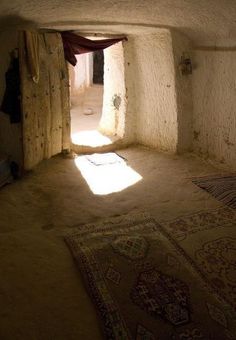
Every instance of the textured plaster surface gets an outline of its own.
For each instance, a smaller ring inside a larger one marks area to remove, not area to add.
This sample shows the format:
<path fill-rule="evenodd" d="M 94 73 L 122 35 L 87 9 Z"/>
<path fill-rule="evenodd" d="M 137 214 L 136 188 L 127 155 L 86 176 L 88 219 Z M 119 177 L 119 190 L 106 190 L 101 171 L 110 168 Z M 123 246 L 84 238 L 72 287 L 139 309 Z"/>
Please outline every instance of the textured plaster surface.
<path fill-rule="evenodd" d="M 22 141 L 21 124 L 11 124 L 10 122 L 9 115 L 6 114 L 0 111 L 0 153 L 10 156 L 10 159 L 15 161 L 18 163 L 22 163 Z M 9 67 L 10 61 L 10 52 L 18 46 L 17 40 L 18 36 L 16 32 L 12 31 L 6 31 L 4 32 L 0 32 L 0 46 L 5 48 L 1 48 L 0 76 L 0 105 L 1 105 L 3 97 L 5 90 L 5 73 Z"/>
<path fill-rule="evenodd" d="M 129 36 L 128 41 L 123 44 L 124 52 L 124 72 L 126 96 L 125 124 L 124 138 L 128 143 L 137 142 L 137 113 L 135 85 L 136 83 L 136 75 L 138 66 L 135 62 L 134 57 L 134 42 L 135 38 L 133 36 Z"/>
<path fill-rule="evenodd" d="M 213 44 L 217 41 L 224 45 L 226 42 L 234 44 L 236 35 L 235 21 L 236 13 L 236 4 L 235 0 L 209 0 L 205 1 L 187 0 L 101 0 L 70 0 L 66 1 L 58 0 L 2 0 L 0 7 L 0 26 L 21 24 L 25 20 L 27 25 L 36 25 L 47 27 L 76 28 L 80 30 L 99 31 L 99 25 L 102 31 L 126 33 L 149 30 L 153 27 L 165 27 L 178 29 L 199 44 Z"/>
<path fill-rule="evenodd" d="M 227 165 L 235 170 L 236 158 L 236 84 L 235 78 L 236 70 L 236 51 L 195 51 L 194 61 L 195 69 L 193 75 L 193 95 L 194 109 L 193 124 L 194 150 L 205 157 L 212 159 Z"/>
<path fill-rule="evenodd" d="M 192 149 L 192 117 L 193 113 L 192 94 L 192 75 L 183 75 L 179 69 L 179 65 L 181 60 L 181 56 L 187 57 L 191 58 L 191 44 L 188 38 L 177 32 L 173 31 L 171 32 L 172 40 L 172 44 L 174 60 L 175 74 L 175 85 L 177 105 L 177 116 L 178 132 L 177 151 L 180 152 L 188 151 Z"/>
<path fill-rule="evenodd" d="M 135 77 L 136 106 L 137 122 L 137 140 L 142 144 L 156 147 L 161 150 L 176 151 L 177 141 L 177 108 L 175 84 L 175 74 L 171 35 L 168 30 L 163 30 L 158 33 L 140 36 L 136 36 L 134 42 L 134 63 L 136 64 Z"/>
<path fill-rule="evenodd" d="M 191 77 L 183 77 L 179 70 L 178 66 L 182 55 L 190 50 L 189 40 L 181 34 L 164 29 L 159 29 L 158 33 L 139 36 L 128 36 L 128 42 L 117 44 L 104 51 L 105 60 L 104 75 L 104 98 L 103 113 L 99 129 L 104 133 L 117 136 L 124 139 L 124 142 L 136 142 L 173 152 L 190 150 L 192 140 L 192 108 Z M 86 66 L 80 65 L 77 72 Z"/>
<path fill-rule="evenodd" d="M 121 138 L 124 137 L 125 127 L 126 98 L 125 80 L 124 73 L 124 54 L 122 41 L 104 50 L 104 85 L 103 106 L 103 110 L 101 120 L 99 126 L 100 130 L 107 134 L 116 135 Z"/>

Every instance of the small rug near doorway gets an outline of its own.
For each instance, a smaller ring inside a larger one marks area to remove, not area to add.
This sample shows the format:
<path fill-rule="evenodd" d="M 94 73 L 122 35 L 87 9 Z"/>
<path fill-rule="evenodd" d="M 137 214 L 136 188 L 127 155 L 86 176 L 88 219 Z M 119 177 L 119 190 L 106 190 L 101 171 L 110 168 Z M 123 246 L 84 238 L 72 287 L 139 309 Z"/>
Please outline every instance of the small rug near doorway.
<path fill-rule="evenodd" d="M 125 162 L 124 158 L 120 156 L 116 153 L 112 152 L 108 153 L 95 153 L 90 155 L 86 155 L 86 159 L 93 164 L 97 166 L 112 164 L 123 163 Z"/>
<path fill-rule="evenodd" d="M 236 330 L 235 317 L 231 307 L 223 300 L 219 299 L 195 269 L 191 262 L 175 241 L 170 238 L 162 226 L 153 219 L 144 215 L 127 215 L 122 217 L 118 217 L 102 223 L 81 226 L 67 235 L 65 239 L 82 274 L 85 285 L 96 307 L 101 319 L 106 339 L 122 340 L 131 339 L 139 340 L 170 339 L 222 339 L 233 338 Z"/>
<path fill-rule="evenodd" d="M 192 182 L 201 188 L 206 191 L 220 201 L 229 206 L 232 208 L 236 209 L 236 178 L 235 174 L 230 176 L 214 176 L 198 178 L 192 180 Z"/>

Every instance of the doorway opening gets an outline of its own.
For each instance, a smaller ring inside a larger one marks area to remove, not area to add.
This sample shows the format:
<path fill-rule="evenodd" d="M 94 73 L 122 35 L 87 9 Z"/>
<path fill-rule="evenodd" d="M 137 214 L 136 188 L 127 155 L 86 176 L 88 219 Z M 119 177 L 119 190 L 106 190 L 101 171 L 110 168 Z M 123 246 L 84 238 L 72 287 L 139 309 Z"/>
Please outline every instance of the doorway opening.
<path fill-rule="evenodd" d="M 77 60 L 77 63 L 75 67 L 71 67 L 70 71 L 71 91 L 71 136 L 73 144 L 80 145 L 97 146 L 97 144 L 104 144 L 106 140 L 102 135 L 100 136 L 98 129 L 102 113 L 103 101 L 103 94 L 104 88 L 103 84 L 104 70 L 104 59 L 103 50 L 76 56 Z"/>
<path fill-rule="evenodd" d="M 77 151 L 78 147 L 88 147 L 92 148 L 108 146 L 123 138 L 124 131 L 121 129 L 124 125 L 125 103 L 124 65 L 123 58 L 123 43 L 118 43 L 104 50 L 78 55 L 76 56 L 77 62 L 75 67 L 70 66 L 69 72 L 70 76 L 71 117 L 71 139 L 74 150 Z"/>

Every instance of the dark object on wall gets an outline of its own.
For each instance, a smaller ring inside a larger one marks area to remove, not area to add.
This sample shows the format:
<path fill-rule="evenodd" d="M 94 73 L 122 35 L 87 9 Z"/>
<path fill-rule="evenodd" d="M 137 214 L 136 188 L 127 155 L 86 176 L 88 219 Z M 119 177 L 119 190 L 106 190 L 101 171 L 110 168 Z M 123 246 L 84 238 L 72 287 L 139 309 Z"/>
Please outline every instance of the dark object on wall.
<path fill-rule="evenodd" d="M 7 158 L 0 155 L 0 189 L 3 186 L 7 185 L 5 184 L 10 184 L 13 180 L 11 172 L 11 169 L 9 160 Z"/>
<path fill-rule="evenodd" d="M 9 158 L 10 157 L 5 157 L 0 155 L 0 188 L 8 184 L 10 184 L 15 180 L 19 179 L 21 176 L 20 172 L 20 168 L 18 164 L 14 161 L 10 161 Z"/>
<path fill-rule="evenodd" d="M 103 50 L 100 50 L 93 53 L 93 83 L 96 84 L 103 84 L 104 68 L 104 57 Z"/>
<path fill-rule="evenodd" d="M 181 70 L 182 75 L 187 75 L 192 74 L 192 63 L 190 58 L 184 55 L 182 57 L 181 55 L 181 60 L 179 64 L 180 72 Z"/>
<path fill-rule="evenodd" d="M 19 63 L 19 59 L 14 57 L 11 62 L 10 66 L 5 75 L 6 87 L 1 107 L 1 111 L 2 111 L 10 116 L 10 122 L 13 123 L 19 123 L 21 120 L 21 114 L 20 91 L 20 80 Z"/>
<path fill-rule="evenodd" d="M 118 110 L 119 110 L 121 103 L 122 100 L 120 95 L 116 94 L 115 94 L 112 99 L 113 105 L 117 111 Z"/>
<path fill-rule="evenodd" d="M 74 33 L 68 32 L 64 31 L 66 32 L 61 32 L 62 39 L 63 43 L 65 58 L 68 62 L 74 66 L 76 65 L 77 61 L 75 55 L 92 52 L 105 49 L 116 43 L 120 42 L 128 39 L 125 37 L 110 39 L 96 40 L 94 41 L 80 36 Z"/>
<path fill-rule="evenodd" d="M 18 164 L 16 162 L 12 161 L 10 164 L 11 173 L 13 178 L 16 179 L 18 179 L 20 176 L 20 168 Z"/>

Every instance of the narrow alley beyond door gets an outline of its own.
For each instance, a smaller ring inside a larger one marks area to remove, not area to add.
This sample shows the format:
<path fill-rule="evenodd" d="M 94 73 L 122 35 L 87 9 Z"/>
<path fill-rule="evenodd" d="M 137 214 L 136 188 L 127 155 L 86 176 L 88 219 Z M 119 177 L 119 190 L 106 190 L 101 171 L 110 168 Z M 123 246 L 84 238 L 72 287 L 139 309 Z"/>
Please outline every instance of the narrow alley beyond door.
<path fill-rule="evenodd" d="M 99 132 L 99 124 L 102 116 L 103 106 L 103 96 L 104 88 L 103 84 L 104 70 L 104 61 L 103 50 L 95 52 L 76 56 L 77 60 L 77 65 L 70 70 L 71 90 L 71 138 L 73 145 L 80 146 L 96 147 L 111 144 L 111 139 Z"/>
<path fill-rule="evenodd" d="M 105 145 L 110 143 L 110 139 L 104 136 L 97 131 L 101 117 L 102 113 L 103 103 L 103 85 L 94 84 L 86 89 L 77 98 L 76 104 L 73 105 L 71 109 L 71 131 L 72 143 L 78 145 L 88 145 L 90 146 Z"/>

